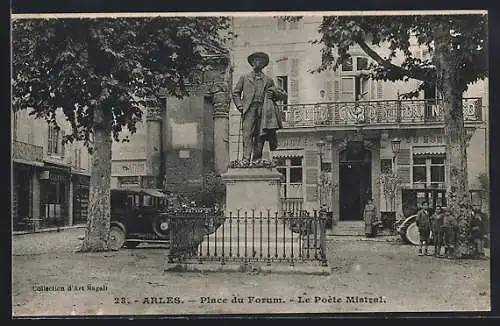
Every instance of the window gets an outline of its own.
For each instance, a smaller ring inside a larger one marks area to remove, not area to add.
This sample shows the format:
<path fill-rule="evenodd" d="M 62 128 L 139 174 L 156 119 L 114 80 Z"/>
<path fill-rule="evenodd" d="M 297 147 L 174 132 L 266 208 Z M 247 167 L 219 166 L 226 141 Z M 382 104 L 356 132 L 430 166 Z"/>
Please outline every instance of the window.
<path fill-rule="evenodd" d="M 353 101 L 354 99 L 354 77 L 342 77 L 341 84 L 341 100 L 344 101 Z"/>
<path fill-rule="evenodd" d="M 60 129 L 56 129 L 56 127 L 54 126 L 49 126 L 48 133 L 48 144 L 47 151 L 49 155 L 58 155 L 63 156 L 64 154 L 64 148 L 62 143 L 62 139 L 63 135 Z"/>
<path fill-rule="evenodd" d="M 277 76 L 277 87 L 283 89 L 288 95 L 288 77 L 285 75 L 281 75 L 283 76 Z M 285 106 L 288 104 L 288 100 L 286 99 L 283 100 L 278 103 L 284 106 Z"/>
<path fill-rule="evenodd" d="M 277 169 L 285 178 L 287 184 L 298 183 L 302 183 L 302 157 L 295 157 L 287 159 L 282 158 L 278 159 L 278 164 Z"/>
<path fill-rule="evenodd" d="M 347 60 L 342 63 L 342 71 L 353 71 L 353 62 L 352 57 L 349 57 Z"/>
<path fill-rule="evenodd" d="M 368 70 L 368 58 L 364 57 L 356 57 L 356 69 L 357 71 L 364 70 Z"/>
<path fill-rule="evenodd" d="M 436 187 L 445 182 L 445 156 L 433 156 L 429 157 L 413 157 L 413 183 L 419 183 L 424 184 L 427 186 L 431 186 Z"/>
<path fill-rule="evenodd" d="M 361 56 L 351 56 L 342 63 L 342 71 L 345 72 L 364 71 L 369 70 L 369 61 L 367 57 Z"/>

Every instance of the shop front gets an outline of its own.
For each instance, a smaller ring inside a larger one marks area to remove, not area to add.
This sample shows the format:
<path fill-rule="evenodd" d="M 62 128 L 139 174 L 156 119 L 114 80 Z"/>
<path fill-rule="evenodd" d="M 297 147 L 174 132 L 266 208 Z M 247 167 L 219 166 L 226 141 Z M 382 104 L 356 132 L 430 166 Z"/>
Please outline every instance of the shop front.
<path fill-rule="evenodd" d="M 70 180 L 71 172 L 69 167 L 60 166 L 53 164 L 46 163 L 40 174 L 40 192 L 41 196 L 40 201 L 40 209 L 41 227 L 55 227 L 66 226 L 70 223 L 69 200 Z"/>

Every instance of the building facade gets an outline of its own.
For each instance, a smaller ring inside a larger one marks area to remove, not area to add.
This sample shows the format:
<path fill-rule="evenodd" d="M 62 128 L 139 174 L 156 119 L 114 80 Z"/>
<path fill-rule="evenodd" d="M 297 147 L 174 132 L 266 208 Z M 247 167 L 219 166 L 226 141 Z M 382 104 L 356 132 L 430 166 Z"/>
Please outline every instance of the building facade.
<path fill-rule="evenodd" d="M 339 220 L 360 220 L 366 200 L 372 198 L 382 214 L 409 214 L 415 211 L 418 204 L 424 200 L 445 204 L 444 200 L 446 158 L 443 129 L 444 125 L 443 112 L 432 89 L 420 92 L 419 98 L 403 99 L 402 95 L 418 88 L 420 81 L 390 82 L 376 81 L 365 76 L 371 59 L 360 49 L 351 48 L 352 61 L 342 65 L 337 71 L 309 72 L 321 64 L 320 47 L 309 42 L 321 36 L 316 32 L 322 17 L 305 17 L 302 21 L 291 23 L 275 17 L 234 17 L 233 22 L 234 33 L 238 36 L 233 43 L 232 56 L 235 78 L 251 70 L 246 57 L 253 52 L 262 51 L 269 54 L 270 62 L 265 71 L 277 85 L 287 91 L 288 99 L 282 103 L 284 126 L 278 133 L 278 150 L 266 154 L 278 160 L 279 170 L 285 177 L 281 197 L 287 201 L 296 202 L 306 209 L 325 207 Z M 463 96 L 464 116 L 468 144 L 467 157 L 469 181 L 472 190 L 478 187 L 477 175 L 488 171 L 488 80 L 471 85 Z M 230 114 L 230 160 L 241 158 L 241 147 L 238 143 L 240 114 L 232 104 Z M 390 175 L 398 175 L 401 182 L 401 189 L 392 195 L 388 194 Z M 412 51 L 416 57 L 424 58 L 429 54 L 415 46 Z M 392 140 L 399 140 L 397 152 L 393 151 Z M 383 56 L 385 50 L 379 47 L 376 51 Z"/>
<path fill-rule="evenodd" d="M 72 225 L 85 223 L 87 219 L 90 173 L 90 155 L 82 143 L 63 144 L 63 135 L 71 132 L 71 127 L 60 111 L 56 118 L 61 129 L 57 130 L 42 119 L 35 119 L 26 109 L 12 114 L 12 186 L 12 220 L 14 230 L 20 230 Z"/>

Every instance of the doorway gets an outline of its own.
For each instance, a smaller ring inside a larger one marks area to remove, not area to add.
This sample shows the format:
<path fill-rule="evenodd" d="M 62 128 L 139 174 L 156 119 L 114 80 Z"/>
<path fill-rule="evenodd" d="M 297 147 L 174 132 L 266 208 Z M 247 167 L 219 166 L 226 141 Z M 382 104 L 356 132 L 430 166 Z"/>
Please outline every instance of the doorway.
<path fill-rule="evenodd" d="M 346 149 L 340 153 L 339 172 L 339 217 L 340 221 L 361 221 L 365 204 L 372 195 L 371 188 L 371 151 L 363 149 L 356 152 Z"/>

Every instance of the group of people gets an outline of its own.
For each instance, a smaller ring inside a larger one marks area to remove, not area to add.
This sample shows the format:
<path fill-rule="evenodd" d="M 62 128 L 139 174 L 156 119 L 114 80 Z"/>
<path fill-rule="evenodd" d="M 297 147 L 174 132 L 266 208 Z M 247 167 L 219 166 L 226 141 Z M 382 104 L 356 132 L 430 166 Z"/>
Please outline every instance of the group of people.
<path fill-rule="evenodd" d="M 457 242 L 458 230 L 458 222 L 456 218 L 447 207 L 437 206 L 434 213 L 430 214 L 427 202 L 424 202 L 416 217 L 416 223 L 419 231 L 420 243 L 418 251 L 418 256 L 430 255 L 428 248 L 431 239 L 434 244 L 434 250 L 433 255 L 439 257 L 446 257 L 450 258 L 454 257 Z M 474 255 L 480 258 L 485 258 L 483 242 L 485 232 L 484 227 L 484 222 L 479 214 L 472 209 L 470 212 L 472 216 L 471 223 L 471 234 L 474 244 Z M 444 247 L 444 254 L 441 253 Z"/>

